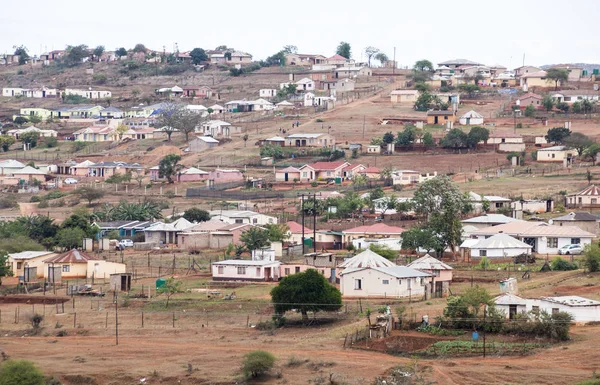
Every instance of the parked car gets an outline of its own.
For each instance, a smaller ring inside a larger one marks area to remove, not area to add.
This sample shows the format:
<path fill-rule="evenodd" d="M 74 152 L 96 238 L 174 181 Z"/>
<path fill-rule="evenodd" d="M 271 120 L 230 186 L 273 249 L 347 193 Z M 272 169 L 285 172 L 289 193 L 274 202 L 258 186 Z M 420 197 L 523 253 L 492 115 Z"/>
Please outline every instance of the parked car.
<path fill-rule="evenodd" d="M 569 244 L 562 247 L 558 250 L 558 254 L 561 255 L 573 255 L 580 254 L 584 251 L 582 245 L 578 244 Z"/>
<path fill-rule="evenodd" d="M 66 178 L 64 181 L 65 184 L 76 184 L 78 183 L 77 179 L 71 178 Z"/>
<path fill-rule="evenodd" d="M 118 243 L 121 245 L 125 247 L 133 247 L 134 244 L 132 240 L 130 239 L 123 239 Z"/>

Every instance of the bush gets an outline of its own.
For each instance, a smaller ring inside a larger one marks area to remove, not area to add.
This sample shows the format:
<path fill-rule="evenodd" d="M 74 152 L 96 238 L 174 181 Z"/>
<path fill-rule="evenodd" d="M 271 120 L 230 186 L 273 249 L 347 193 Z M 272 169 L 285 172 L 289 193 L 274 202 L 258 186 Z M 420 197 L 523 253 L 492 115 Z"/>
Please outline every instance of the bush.
<path fill-rule="evenodd" d="M 0 365 L 0 385 L 44 385 L 45 381 L 44 375 L 40 370 L 36 368 L 32 362 L 24 360 L 9 360 Z"/>
<path fill-rule="evenodd" d="M 107 79 L 106 75 L 102 74 L 95 74 L 94 76 L 93 74 L 93 79 L 94 83 L 99 85 L 104 84 L 106 83 Z"/>
<path fill-rule="evenodd" d="M 6 195 L 8 196 L 4 196 L 0 197 L 0 209 L 7 209 L 19 207 L 18 206 L 17 198 L 11 195 Z"/>
<path fill-rule="evenodd" d="M 586 246 L 584 254 L 583 265 L 588 272 L 596 272 L 600 271 L 600 246 L 596 244 L 591 244 Z"/>
<path fill-rule="evenodd" d="M 58 139 L 55 137 L 49 137 L 44 139 L 44 143 L 47 148 L 54 148 L 58 146 Z"/>
<path fill-rule="evenodd" d="M 72 145 L 72 151 L 74 152 L 78 152 L 84 149 L 88 146 L 89 142 L 85 142 L 75 141 Z"/>
<path fill-rule="evenodd" d="M 576 270 L 579 268 L 576 263 L 572 263 L 560 257 L 556 257 L 553 261 L 552 260 L 551 267 L 553 271 L 565 271 Z"/>
<path fill-rule="evenodd" d="M 258 350 L 247 353 L 242 364 L 242 370 L 244 374 L 248 377 L 257 377 L 269 371 L 274 365 L 275 361 L 275 357 L 270 353 L 265 351 Z"/>
<path fill-rule="evenodd" d="M 38 208 L 48 208 L 49 206 L 49 204 L 47 200 L 44 199 L 40 201 L 38 205 Z"/>
<path fill-rule="evenodd" d="M 35 313 L 37 314 L 32 315 L 30 319 L 33 328 L 36 329 L 40 327 L 42 320 L 43 322 L 44 316 L 40 314 Z"/>
<path fill-rule="evenodd" d="M 313 187 L 318 187 L 318 182 L 314 181 L 311 183 L 312 188 Z"/>

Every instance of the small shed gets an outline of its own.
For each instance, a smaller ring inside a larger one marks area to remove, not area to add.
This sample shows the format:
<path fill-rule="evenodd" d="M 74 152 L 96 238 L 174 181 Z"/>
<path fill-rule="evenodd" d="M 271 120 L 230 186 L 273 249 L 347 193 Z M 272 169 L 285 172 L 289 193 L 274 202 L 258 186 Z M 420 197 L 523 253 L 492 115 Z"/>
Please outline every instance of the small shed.
<path fill-rule="evenodd" d="M 116 291 L 129 292 L 131 289 L 132 273 L 120 273 L 116 274 L 110 274 L 110 289 Z"/>
<path fill-rule="evenodd" d="M 471 110 L 459 117 L 459 123 L 462 125 L 480 125 L 484 123 L 484 119 L 483 115 L 480 114 L 473 110 Z"/>

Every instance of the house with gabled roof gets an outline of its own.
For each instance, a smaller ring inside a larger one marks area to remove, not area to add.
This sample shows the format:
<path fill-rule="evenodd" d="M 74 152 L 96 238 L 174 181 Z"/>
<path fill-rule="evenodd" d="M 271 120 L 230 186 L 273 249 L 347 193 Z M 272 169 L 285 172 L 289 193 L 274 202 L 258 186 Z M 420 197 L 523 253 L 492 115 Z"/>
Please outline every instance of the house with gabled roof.
<path fill-rule="evenodd" d="M 157 222 L 144 230 L 146 242 L 153 242 L 159 244 L 177 244 L 178 234 L 196 225 L 182 217 L 171 223 Z"/>
<path fill-rule="evenodd" d="M 547 72 L 543 70 L 531 73 L 525 74 L 520 77 L 520 86 L 525 90 L 531 87 L 549 87 L 553 85 L 553 83 L 548 82 L 547 76 Z M 560 85 L 560 82 L 557 84 Z"/>
<path fill-rule="evenodd" d="M 550 219 L 547 223 L 562 226 L 574 226 L 581 229 L 589 232 L 598 235 L 600 234 L 600 219 L 599 217 L 588 212 L 570 212 L 568 214 Z"/>
<path fill-rule="evenodd" d="M 600 189 L 597 185 L 593 184 L 576 193 L 567 195 L 565 198 L 565 206 L 569 208 L 593 208 L 600 207 Z"/>
<path fill-rule="evenodd" d="M 336 54 L 326 59 L 326 63 L 324 64 L 339 66 L 343 66 L 352 65 L 356 62 L 352 59 L 348 59 L 338 54 Z"/>
<path fill-rule="evenodd" d="M 446 297 L 449 293 L 449 287 L 453 277 L 453 268 L 447 264 L 438 259 L 427 254 L 408 264 L 407 267 L 432 275 L 431 276 L 430 294 L 434 297 Z"/>
<path fill-rule="evenodd" d="M 21 281 L 25 274 L 26 270 L 28 270 L 26 279 L 29 280 L 44 277 L 44 260 L 57 255 L 57 253 L 50 251 L 25 251 L 21 252 L 8 254 L 7 264 L 8 264 L 14 276 L 19 277 Z"/>
<path fill-rule="evenodd" d="M 335 145 L 335 141 L 334 137 L 329 134 L 325 133 L 295 133 L 285 137 L 285 146 L 292 147 L 316 147 L 323 148 L 332 147 Z"/>
<path fill-rule="evenodd" d="M 301 181 L 301 170 L 294 167 L 290 166 L 283 169 L 279 169 L 275 171 L 275 180 L 280 182 Z"/>
<path fill-rule="evenodd" d="M 143 171 L 144 167 L 138 163 L 130 163 L 119 161 L 104 161 L 102 162 L 96 163 L 88 166 L 88 176 L 96 177 L 100 177 L 107 178 L 119 174 L 124 174 L 128 172 Z"/>
<path fill-rule="evenodd" d="M 566 160 L 566 164 L 569 165 L 572 163 L 577 154 L 577 150 L 561 145 L 556 146 L 548 147 L 537 150 L 536 159 L 539 162 L 555 162 L 564 163 Z"/>
<path fill-rule="evenodd" d="M 459 123 L 462 125 L 480 125 L 484 123 L 484 119 L 483 115 L 480 114 L 473 110 L 471 110 L 463 114 L 459 119 Z"/>
<path fill-rule="evenodd" d="M 366 238 L 399 238 L 406 229 L 396 226 L 391 226 L 384 223 L 378 223 L 371 225 L 364 225 L 342 231 L 343 237 L 343 242 L 344 246 L 352 243 L 353 239 Z"/>
<path fill-rule="evenodd" d="M 542 104 L 543 97 L 537 94 L 530 92 L 523 95 L 516 99 L 516 105 L 523 109 L 530 105 L 532 105 L 537 108 L 541 106 Z"/>
<path fill-rule="evenodd" d="M 177 174 L 177 182 L 191 182 L 207 180 L 211 174 L 208 172 L 195 167 L 190 167 L 183 170 Z"/>
<path fill-rule="evenodd" d="M 72 249 L 64 253 L 49 258 L 44 260 L 44 278 L 49 279 L 49 282 L 57 282 L 61 280 L 82 278 L 109 279 L 111 274 L 126 273 L 126 264 L 109 262 L 95 256 L 76 249 Z"/>
<path fill-rule="evenodd" d="M 484 66 L 482 65 L 484 64 L 465 59 L 459 59 L 453 59 L 441 62 L 436 65 L 441 66 L 445 66 L 451 69 L 455 69 L 462 66 Z"/>
<path fill-rule="evenodd" d="M 349 165 L 349 163 L 344 161 L 335 161 L 333 162 L 318 162 L 311 164 L 307 164 L 301 167 L 300 168 L 302 181 L 311 181 L 321 179 L 339 178 L 343 177 L 343 169 Z"/>
<path fill-rule="evenodd" d="M 343 168 L 342 173 L 343 177 L 347 179 L 351 179 L 355 176 L 359 174 L 363 170 L 367 168 L 364 165 L 360 164 L 350 164 Z"/>

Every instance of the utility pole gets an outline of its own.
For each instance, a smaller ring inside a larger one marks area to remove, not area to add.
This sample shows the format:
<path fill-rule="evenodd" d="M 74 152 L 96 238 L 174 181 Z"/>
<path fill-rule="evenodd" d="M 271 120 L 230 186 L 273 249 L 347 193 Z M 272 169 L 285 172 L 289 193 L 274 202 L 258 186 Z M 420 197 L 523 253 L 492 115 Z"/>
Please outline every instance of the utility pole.
<path fill-rule="evenodd" d="M 365 136 L 365 129 L 366 117 L 367 116 L 363 115 L 363 128 L 362 137 L 364 140 Z"/>
<path fill-rule="evenodd" d="M 395 70 L 397 65 L 396 62 L 396 47 L 394 47 L 393 62 L 393 75 L 395 75 Z M 395 79 L 394 80 L 395 82 Z"/>
<path fill-rule="evenodd" d="M 484 316 L 483 335 L 483 358 L 487 357 L 486 356 L 486 335 L 487 321 L 486 317 L 487 313 L 487 305 L 484 305 Z"/>
<path fill-rule="evenodd" d="M 119 293 L 115 292 L 115 321 L 116 319 L 115 326 L 115 331 L 116 345 L 118 346 L 119 342 L 118 344 L 118 294 Z"/>
<path fill-rule="evenodd" d="M 313 249 L 315 253 L 317 252 L 316 239 L 317 241 L 316 234 L 316 223 L 317 209 L 316 211 L 317 205 L 316 194 L 313 194 Z"/>
<path fill-rule="evenodd" d="M 302 236 L 301 240 L 302 246 L 302 254 L 304 254 L 304 250 L 305 230 L 305 224 L 304 217 L 305 219 L 304 204 L 304 195 L 306 195 L 302 193 L 301 195 L 300 193 L 301 201 L 301 207 L 302 221 L 301 226 L 302 224 Z"/>

